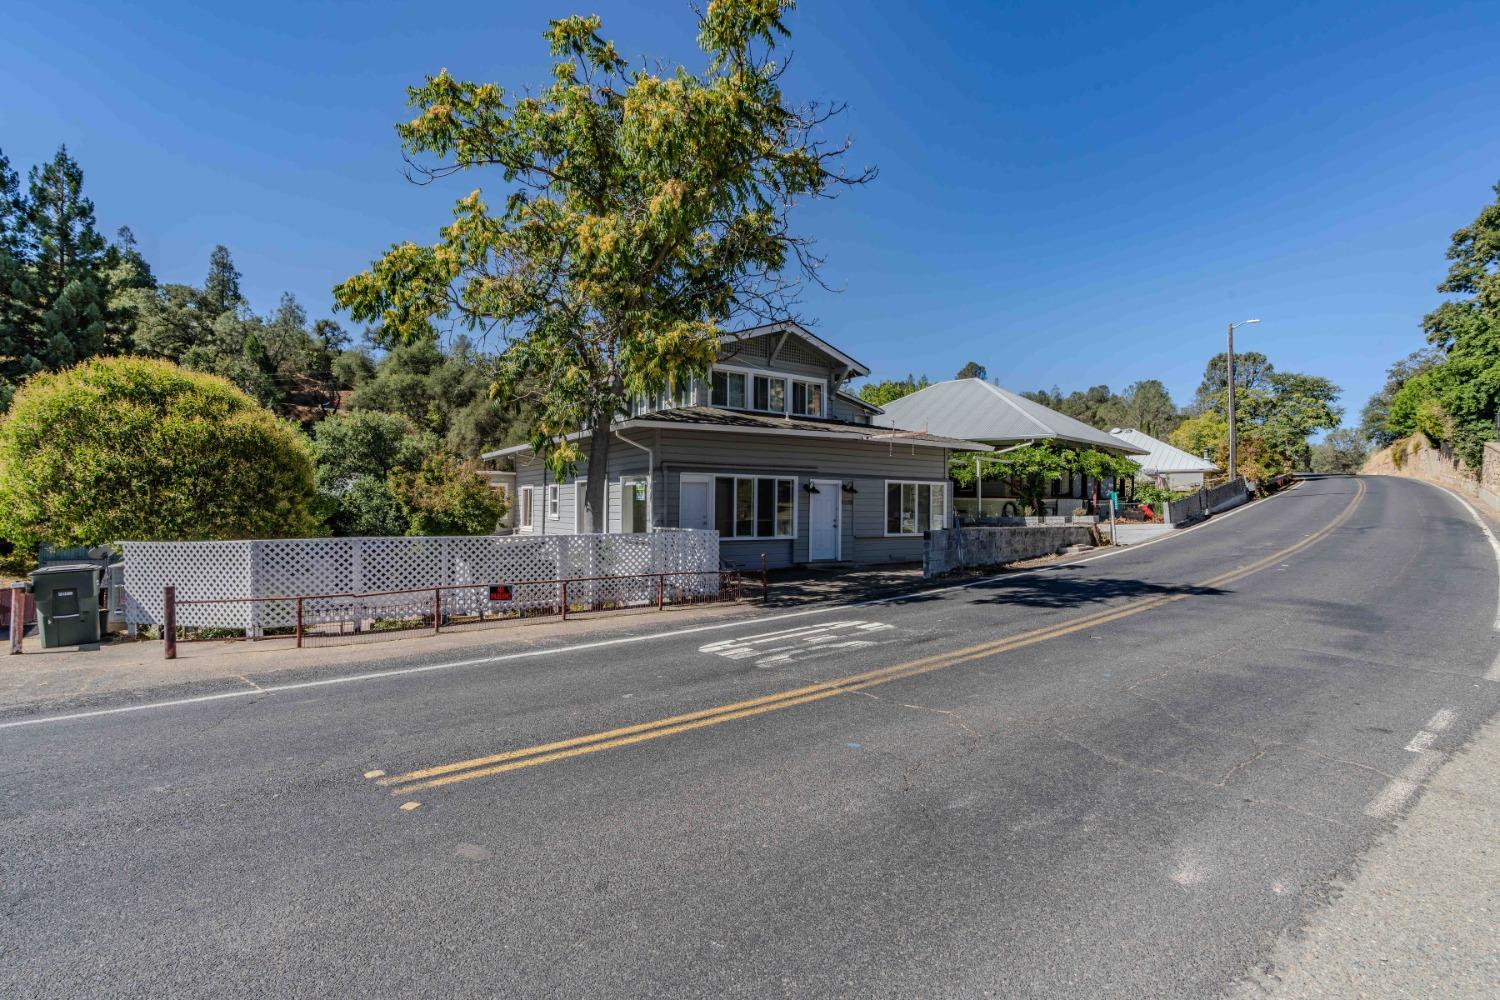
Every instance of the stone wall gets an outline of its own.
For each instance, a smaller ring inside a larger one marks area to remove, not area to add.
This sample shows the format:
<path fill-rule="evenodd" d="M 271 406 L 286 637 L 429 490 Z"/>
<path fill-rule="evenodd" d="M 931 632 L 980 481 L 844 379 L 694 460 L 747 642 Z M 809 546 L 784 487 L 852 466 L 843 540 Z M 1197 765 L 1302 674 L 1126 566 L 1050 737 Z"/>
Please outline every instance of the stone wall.
<path fill-rule="evenodd" d="M 1361 474 L 1402 476 L 1442 485 L 1486 507 L 1491 513 L 1500 514 L 1500 442 L 1485 443 L 1482 469 L 1477 477 L 1467 465 L 1447 447 L 1434 445 L 1424 434 L 1418 434 L 1372 453 L 1361 470 Z"/>
<path fill-rule="evenodd" d="M 932 531 L 927 534 L 923 561 L 924 577 L 938 576 L 957 569 L 994 566 L 1059 553 L 1071 546 L 1093 544 L 1093 526 L 1086 524 L 1013 527 L 970 527 Z"/>
<path fill-rule="evenodd" d="M 1163 516 L 1165 523 L 1172 525 L 1185 524 L 1246 503 L 1250 497 L 1244 478 L 1238 477 L 1222 485 L 1200 491 L 1182 499 L 1168 502 L 1164 505 Z"/>

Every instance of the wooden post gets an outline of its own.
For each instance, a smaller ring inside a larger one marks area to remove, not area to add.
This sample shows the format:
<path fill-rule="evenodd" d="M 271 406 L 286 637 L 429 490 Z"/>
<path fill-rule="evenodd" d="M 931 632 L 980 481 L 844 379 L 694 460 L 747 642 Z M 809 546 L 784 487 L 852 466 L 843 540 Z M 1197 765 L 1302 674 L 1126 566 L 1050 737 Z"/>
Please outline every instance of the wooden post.
<path fill-rule="evenodd" d="M 433 634 L 436 635 L 440 633 L 441 616 L 441 588 L 434 588 L 433 595 Z"/>
<path fill-rule="evenodd" d="M 568 615 L 568 606 L 569 602 L 568 593 L 568 581 L 565 579 L 561 581 L 561 619 L 566 622 Z"/>
<path fill-rule="evenodd" d="M 21 581 L 15 581 L 11 585 L 9 637 L 10 641 L 9 654 L 14 655 L 21 654 L 25 627 L 26 598 L 25 583 Z"/>
<path fill-rule="evenodd" d="M 297 596 L 296 603 L 295 642 L 296 648 L 302 648 L 304 643 L 304 598 L 301 596 Z"/>
<path fill-rule="evenodd" d="M 176 599 L 174 586 L 165 586 L 163 594 L 163 623 L 164 653 L 166 659 L 175 659 L 177 654 L 176 619 Z"/>
<path fill-rule="evenodd" d="M 766 553 L 761 553 L 761 567 L 762 599 L 763 603 L 768 603 L 769 596 Z"/>
<path fill-rule="evenodd" d="M 664 606 L 664 574 L 658 574 L 657 577 L 658 584 L 657 589 L 657 610 L 662 610 Z"/>

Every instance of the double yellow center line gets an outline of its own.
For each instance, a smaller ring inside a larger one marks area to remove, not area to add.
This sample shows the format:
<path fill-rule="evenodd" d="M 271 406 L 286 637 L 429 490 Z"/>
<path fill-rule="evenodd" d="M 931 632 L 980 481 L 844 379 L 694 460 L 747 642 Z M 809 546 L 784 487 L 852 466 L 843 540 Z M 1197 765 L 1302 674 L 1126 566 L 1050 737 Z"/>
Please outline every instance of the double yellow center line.
<path fill-rule="evenodd" d="M 1355 496 L 1333 521 L 1300 541 L 1256 561 L 1207 579 L 1184 591 L 1145 598 L 1041 628 L 894 665 L 768 695 L 624 727 L 378 778 L 375 782 L 399 796 L 652 740 L 814 702 L 1004 653 L 1126 618 L 1190 597 L 1198 591 L 1231 583 L 1278 563 L 1323 539 L 1350 518 L 1367 490 L 1363 482 L 1358 482 Z"/>

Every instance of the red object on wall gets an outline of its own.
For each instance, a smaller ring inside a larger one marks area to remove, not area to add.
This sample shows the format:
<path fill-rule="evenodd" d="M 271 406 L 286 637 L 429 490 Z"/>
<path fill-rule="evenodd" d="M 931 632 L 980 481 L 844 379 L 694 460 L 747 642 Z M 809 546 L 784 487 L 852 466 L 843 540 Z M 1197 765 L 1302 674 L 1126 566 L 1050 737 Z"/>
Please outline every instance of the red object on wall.
<path fill-rule="evenodd" d="M 1142 513 L 1147 520 L 1154 520 L 1155 516 L 1154 511 L 1148 503 L 1143 502 L 1139 505 Z"/>

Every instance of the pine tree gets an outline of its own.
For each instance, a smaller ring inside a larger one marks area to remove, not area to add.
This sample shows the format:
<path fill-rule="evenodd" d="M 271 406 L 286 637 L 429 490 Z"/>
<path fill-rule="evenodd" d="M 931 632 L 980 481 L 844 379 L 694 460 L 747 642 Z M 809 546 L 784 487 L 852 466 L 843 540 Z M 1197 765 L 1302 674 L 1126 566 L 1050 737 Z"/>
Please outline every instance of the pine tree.
<path fill-rule="evenodd" d="M 245 301 L 240 288 L 241 273 L 235 268 L 230 252 L 226 246 L 220 244 L 215 247 L 210 256 L 209 270 L 203 289 L 203 296 L 209 308 L 215 315 L 235 309 Z"/>
<path fill-rule="evenodd" d="M 0 151 L 0 411 L 8 406 L 10 396 L 21 380 L 38 366 L 33 364 L 37 323 L 36 295 L 29 266 L 27 205 L 20 189 L 19 178 L 4 154 Z"/>
<path fill-rule="evenodd" d="M 35 265 L 45 298 L 49 303 L 59 297 L 70 282 L 81 277 L 94 275 L 103 255 L 106 243 L 95 227 L 94 206 L 82 193 L 83 172 L 62 145 L 50 162 L 29 172 L 28 220 L 35 247 Z"/>

